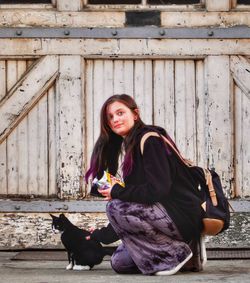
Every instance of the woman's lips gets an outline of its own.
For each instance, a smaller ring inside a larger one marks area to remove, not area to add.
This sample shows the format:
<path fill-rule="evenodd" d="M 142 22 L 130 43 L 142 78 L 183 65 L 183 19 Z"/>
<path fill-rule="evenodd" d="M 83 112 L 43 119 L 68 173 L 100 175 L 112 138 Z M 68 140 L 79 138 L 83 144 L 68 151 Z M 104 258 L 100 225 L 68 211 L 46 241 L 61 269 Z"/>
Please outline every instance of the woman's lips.
<path fill-rule="evenodd" d="M 115 129 L 121 127 L 122 125 L 123 124 L 119 124 L 114 126 Z"/>

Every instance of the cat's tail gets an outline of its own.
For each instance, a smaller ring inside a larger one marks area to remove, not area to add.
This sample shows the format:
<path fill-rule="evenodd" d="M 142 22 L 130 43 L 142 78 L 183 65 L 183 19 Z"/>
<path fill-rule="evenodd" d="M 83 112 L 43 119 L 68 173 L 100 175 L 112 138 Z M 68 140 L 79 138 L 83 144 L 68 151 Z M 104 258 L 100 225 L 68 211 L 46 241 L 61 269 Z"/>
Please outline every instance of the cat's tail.
<path fill-rule="evenodd" d="M 103 247 L 102 251 L 103 249 L 103 256 L 107 255 L 112 256 L 112 255 L 116 249 L 118 247 Z"/>

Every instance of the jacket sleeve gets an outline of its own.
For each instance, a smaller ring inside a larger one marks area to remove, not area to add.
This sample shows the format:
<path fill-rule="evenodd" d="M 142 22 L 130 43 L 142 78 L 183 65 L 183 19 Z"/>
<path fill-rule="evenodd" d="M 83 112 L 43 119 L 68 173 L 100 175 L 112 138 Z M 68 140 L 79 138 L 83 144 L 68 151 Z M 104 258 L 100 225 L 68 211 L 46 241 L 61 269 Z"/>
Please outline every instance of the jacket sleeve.
<path fill-rule="evenodd" d="M 98 242 L 102 242 L 104 244 L 110 244 L 119 240 L 119 238 L 113 228 L 111 224 L 109 223 L 107 226 L 100 229 L 95 229 L 93 233 L 91 235 L 91 239 L 94 239 L 98 241 Z"/>
<path fill-rule="evenodd" d="M 145 174 L 145 178 L 144 182 L 138 185 L 128 184 L 125 183 L 125 187 L 124 188 L 118 184 L 114 185 L 111 192 L 111 196 L 114 200 L 116 198 L 125 201 L 150 204 L 157 202 L 160 202 L 168 197 L 173 181 L 173 175 L 171 172 L 171 162 L 169 154 L 166 149 L 164 142 L 160 138 L 151 136 L 147 139 L 144 145 L 143 160 L 143 165 Z"/>

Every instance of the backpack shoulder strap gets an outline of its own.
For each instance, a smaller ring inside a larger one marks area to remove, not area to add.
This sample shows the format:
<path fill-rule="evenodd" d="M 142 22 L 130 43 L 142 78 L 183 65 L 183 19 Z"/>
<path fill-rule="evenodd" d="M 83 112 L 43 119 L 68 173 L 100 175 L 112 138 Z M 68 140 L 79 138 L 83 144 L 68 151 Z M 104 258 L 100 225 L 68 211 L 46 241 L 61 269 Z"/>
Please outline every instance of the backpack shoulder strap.
<path fill-rule="evenodd" d="M 144 145 L 147 139 L 151 136 L 160 137 L 160 135 L 158 133 L 154 132 L 148 132 L 142 136 L 140 143 L 140 150 L 142 155 L 143 155 L 144 147 Z"/>
<path fill-rule="evenodd" d="M 164 139 L 165 143 L 167 143 L 171 148 L 177 155 L 186 166 L 190 167 L 194 166 L 193 165 L 191 161 L 184 158 L 181 155 L 178 151 L 173 145 L 166 137 L 155 132 L 147 132 L 146 135 L 145 133 L 141 139 L 140 146 L 141 153 L 143 156 L 144 146 L 144 145 L 146 141 L 150 136 L 161 137 Z"/>

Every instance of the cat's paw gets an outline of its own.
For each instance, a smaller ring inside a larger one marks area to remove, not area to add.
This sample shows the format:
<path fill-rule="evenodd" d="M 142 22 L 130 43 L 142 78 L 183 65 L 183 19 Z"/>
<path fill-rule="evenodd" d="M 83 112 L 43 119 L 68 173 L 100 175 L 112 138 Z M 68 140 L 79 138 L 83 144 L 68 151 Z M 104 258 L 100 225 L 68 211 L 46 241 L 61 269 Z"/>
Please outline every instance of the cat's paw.
<path fill-rule="evenodd" d="M 73 265 L 74 264 L 70 263 L 66 266 L 66 270 L 72 270 L 73 269 Z"/>
<path fill-rule="evenodd" d="M 73 266 L 73 270 L 81 271 L 82 270 L 90 270 L 90 267 L 89 266 L 75 265 Z"/>

